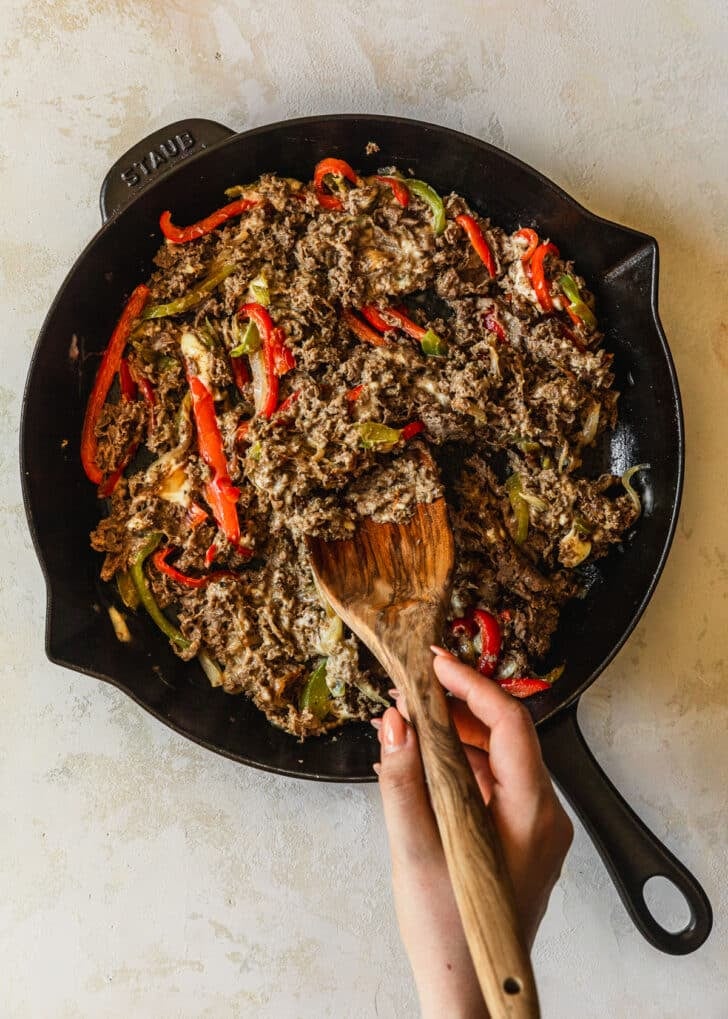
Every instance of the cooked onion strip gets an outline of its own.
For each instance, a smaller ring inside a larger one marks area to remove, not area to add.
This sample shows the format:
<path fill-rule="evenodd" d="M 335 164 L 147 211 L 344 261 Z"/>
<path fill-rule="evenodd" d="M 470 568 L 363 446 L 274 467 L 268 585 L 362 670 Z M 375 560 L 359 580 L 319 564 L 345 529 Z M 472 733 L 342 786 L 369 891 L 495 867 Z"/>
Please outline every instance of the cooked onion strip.
<path fill-rule="evenodd" d="M 199 663 L 202 668 L 212 687 L 220 687 L 223 683 L 223 675 L 222 671 L 206 651 L 202 648 L 197 655 Z"/>
<path fill-rule="evenodd" d="M 637 511 L 641 515 L 642 509 L 642 505 L 640 497 L 631 484 L 631 480 L 635 473 L 651 468 L 649 464 L 640 464 L 632 467 L 623 473 L 620 480 L 626 492 Z"/>

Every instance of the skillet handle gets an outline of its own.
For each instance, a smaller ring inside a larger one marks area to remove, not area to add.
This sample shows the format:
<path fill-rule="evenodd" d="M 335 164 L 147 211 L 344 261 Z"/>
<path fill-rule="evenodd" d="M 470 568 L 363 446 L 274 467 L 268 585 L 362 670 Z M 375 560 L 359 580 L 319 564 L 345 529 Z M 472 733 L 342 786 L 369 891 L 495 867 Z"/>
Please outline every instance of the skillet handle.
<path fill-rule="evenodd" d="M 100 191 L 100 206 L 103 223 L 115 215 L 135 199 L 142 190 L 171 171 L 182 161 L 231 137 L 236 132 L 218 123 L 204 119 L 194 118 L 179 121 L 156 130 L 134 145 L 116 161 L 105 177 Z"/>
<path fill-rule="evenodd" d="M 603 861 L 632 920 L 648 942 L 661 951 L 674 955 L 688 954 L 700 947 L 709 935 L 712 925 L 712 909 L 704 890 L 690 873 L 649 830 L 631 809 L 604 773 L 588 748 L 577 722 L 577 709 L 574 703 L 538 728 L 544 759 L 552 775 L 584 825 Z M 684 929 L 674 933 L 666 930 L 654 919 L 645 902 L 643 891 L 646 881 L 655 876 L 663 876 L 675 885 L 687 901 L 690 911 L 690 921 Z"/>

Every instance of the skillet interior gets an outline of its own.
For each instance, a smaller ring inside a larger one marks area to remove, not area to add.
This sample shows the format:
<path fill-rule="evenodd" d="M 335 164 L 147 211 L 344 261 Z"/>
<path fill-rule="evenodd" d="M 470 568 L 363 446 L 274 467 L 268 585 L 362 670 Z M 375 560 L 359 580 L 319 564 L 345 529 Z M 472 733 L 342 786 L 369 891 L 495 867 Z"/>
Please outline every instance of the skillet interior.
<path fill-rule="evenodd" d="M 365 173 L 393 163 L 431 182 L 442 193 L 455 189 L 506 231 L 531 224 L 571 255 L 596 294 L 607 347 L 615 353 L 616 386 L 621 393 L 618 431 L 593 455 L 592 469 L 620 472 L 633 463 L 652 464 L 642 481 L 645 511 L 633 539 L 591 568 L 589 594 L 565 609 L 551 656 L 554 662 L 566 660 L 567 670 L 554 689 L 528 702 L 537 721 L 544 721 L 592 682 L 629 635 L 653 591 L 672 539 L 682 483 L 683 443 L 679 396 L 672 363 L 656 313 L 657 247 L 653 239 L 594 217 L 534 170 L 485 143 L 445 129 L 392 117 L 328 117 L 286 122 L 244 133 L 190 160 L 143 193 L 99 232 L 77 261 L 56 298 L 40 334 L 26 386 L 21 437 L 21 456 L 26 512 L 48 587 L 46 647 L 51 661 L 113 682 L 168 725 L 206 746 L 247 764 L 301 777 L 345 781 L 369 780 L 377 751 L 369 725 L 355 725 L 304 744 L 276 730 L 243 698 L 212 691 L 198 667 L 180 662 L 147 618 L 132 619 L 133 644 L 123 646 L 116 641 L 105 608 L 114 592 L 97 581 L 101 557 L 90 549 L 87 535 L 98 519 L 98 501 L 79 464 L 79 437 L 84 407 L 98 361 L 90 355 L 103 349 L 128 292 L 149 275 L 152 258 L 162 239 L 156 226 L 160 211 L 170 207 L 179 223 L 194 221 L 222 202 L 225 187 L 250 180 L 267 170 L 309 179 L 315 162 L 327 155 L 340 155 Z M 369 158 L 363 153 L 372 138 L 382 150 Z M 80 357 L 72 357 L 75 334 Z"/>

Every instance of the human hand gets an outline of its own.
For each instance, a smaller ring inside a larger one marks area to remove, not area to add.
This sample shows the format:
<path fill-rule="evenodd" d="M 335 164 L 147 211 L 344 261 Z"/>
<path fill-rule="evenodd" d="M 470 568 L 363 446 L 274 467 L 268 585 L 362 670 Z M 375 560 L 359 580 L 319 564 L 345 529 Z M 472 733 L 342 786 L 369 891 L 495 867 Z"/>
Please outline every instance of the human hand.
<path fill-rule="evenodd" d="M 485 802 L 489 804 L 514 889 L 516 906 L 527 943 L 531 946 L 573 837 L 573 828 L 554 791 L 542 758 L 533 722 L 526 708 L 494 683 L 438 647 L 434 664 L 437 678 L 452 695 L 451 713 Z M 485 1008 L 456 905 L 434 814 L 430 805 L 415 731 L 406 723 L 407 709 L 403 697 L 397 696 L 397 708 L 389 708 L 378 722 L 382 764 L 377 766 L 390 847 L 395 905 L 402 939 L 412 967 L 424 1016 L 483 1017 Z"/>

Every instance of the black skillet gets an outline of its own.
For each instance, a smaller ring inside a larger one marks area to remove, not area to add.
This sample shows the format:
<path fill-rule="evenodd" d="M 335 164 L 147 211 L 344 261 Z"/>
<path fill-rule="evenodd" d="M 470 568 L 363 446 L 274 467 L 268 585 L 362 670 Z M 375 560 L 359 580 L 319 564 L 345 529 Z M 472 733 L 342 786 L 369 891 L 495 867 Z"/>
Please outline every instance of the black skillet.
<path fill-rule="evenodd" d="M 574 258 L 595 292 L 608 348 L 613 351 L 620 399 L 618 429 L 596 453 L 593 469 L 620 473 L 631 464 L 650 463 L 639 482 L 645 511 L 632 536 L 589 571 L 587 596 L 568 605 L 554 643 L 552 662 L 567 661 L 566 673 L 550 691 L 528 700 L 551 771 L 592 837 L 635 924 L 652 945 L 671 954 L 686 954 L 700 947 L 712 929 L 711 907 L 701 886 L 638 819 L 600 769 L 582 738 L 577 722 L 578 699 L 622 647 L 648 603 L 664 565 L 676 526 L 683 476 L 684 446 L 681 404 L 673 364 L 657 313 L 658 250 L 655 239 L 595 217 L 537 171 L 482 141 L 440 127 L 398 118 L 356 115 L 304 118 L 237 134 L 204 119 L 180 122 L 150 135 L 115 164 L 103 184 L 100 202 L 104 225 L 77 260 L 48 313 L 33 356 L 26 387 L 21 436 L 21 468 L 26 511 L 48 590 L 46 648 L 50 661 L 113 683 L 162 721 L 189 738 L 245 764 L 296 777 L 332 781 L 370 781 L 378 749 L 369 726 L 357 725 L 303 744 L 273 728 L 247 700 L 212 690 L 196 664 L 183 664 L 144 615 L 131 621 L 133 643 L 121 645 L 115 638 L 107 611 L 115 592 L 98 581 L 100 557 L 90 550 L 88 537 L 101 509 L 79 463 L 79 438 L 84 406 L 102 349 L 130 289 L 149 275 L 152 257 L 162 240 L 157 225 L 161 210 L 171 209 L 180 225 L 194 221 L 224 202 L 224 188 L 253 180 L 264 170 L 309 179 L 315 162 L 328 155 L 342 156 L 365 174 L 390 163 L 430 182 L 442 194 L 454 189 L 507 230 L 532 225 Z M 653 918 L 642 895 L 645 882 L 656 874 L 671 879 L 688 900 L 691 917 L 686 929 L 668 933 Z M 379 153 L 365 154 L 369 140 L 379 144 Z"/>

